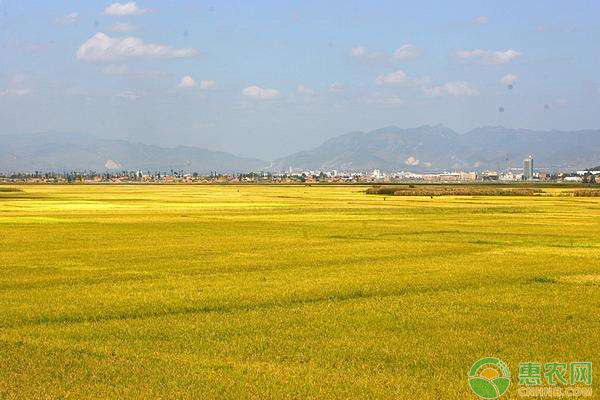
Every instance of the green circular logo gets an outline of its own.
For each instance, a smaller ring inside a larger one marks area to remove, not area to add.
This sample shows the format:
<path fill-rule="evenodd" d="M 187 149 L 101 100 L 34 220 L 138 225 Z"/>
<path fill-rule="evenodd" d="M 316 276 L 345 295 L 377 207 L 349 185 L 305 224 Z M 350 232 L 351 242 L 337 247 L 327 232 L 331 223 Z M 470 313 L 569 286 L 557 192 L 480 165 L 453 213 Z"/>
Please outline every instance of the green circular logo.
<path fill-rule="evenodd" d="M 472 366 L 469 372 L 469 384 L 474 393 L 480 397 L 486 399 L 496 399 L 503 395 L 508 389 L 510 382 L 510 373 L 506 364 L 497 358 L 487 357 L 479 360 Z"/>

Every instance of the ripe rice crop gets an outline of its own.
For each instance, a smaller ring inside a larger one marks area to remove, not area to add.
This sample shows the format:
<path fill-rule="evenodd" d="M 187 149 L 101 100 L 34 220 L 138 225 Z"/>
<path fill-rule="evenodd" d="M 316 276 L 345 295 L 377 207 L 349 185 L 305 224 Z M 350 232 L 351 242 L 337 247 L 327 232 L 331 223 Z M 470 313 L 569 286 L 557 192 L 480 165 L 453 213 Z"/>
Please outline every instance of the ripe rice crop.
<path fill-rule="evenodd" d="M 588 361 L 599 364 L 600 332 L 600 244 L 600 199 L 559 196 L 453 196 L 428 198 L 366 195 L 364 186 L 335 186 L 63 185 L 26 185 L 22 196 L 0 200 L 0 399 L 109 399 L 474 399 L 466 377 L 472 364 L 483 357 L 499 357 L 509 368 L 514 380 L 504 398 L 517 398 L 519 362 Z"/>

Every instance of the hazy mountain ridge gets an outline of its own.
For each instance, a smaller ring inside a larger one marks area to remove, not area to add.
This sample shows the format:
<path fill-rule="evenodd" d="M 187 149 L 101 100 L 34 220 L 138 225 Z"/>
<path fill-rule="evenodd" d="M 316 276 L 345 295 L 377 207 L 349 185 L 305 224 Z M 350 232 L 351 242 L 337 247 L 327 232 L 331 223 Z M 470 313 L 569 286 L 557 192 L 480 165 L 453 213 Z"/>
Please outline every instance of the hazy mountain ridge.
<path fill-rule="evenodd" d="M 462 135 L 442 125 L 404 129 L 392 126 L 368 132 L 353 132 L 331 138 L 316 148 L 277 159 L 271 163 L 253 158 L 239 157 L 229 153 L 186 146 L 170 148 L 131 142 L 124 140 L 101 139 L 79 134 L 52 133 L 0 136 L 0 171 L 7 172 L 19 171 L 80 170 L 148 170 L 152 171 L 187 170 L 203 173 L 211 172 L 281 171 L 304 169 L 321 170 L 349 170 L 362 171 L 378 168 L 383 170 L 428 171 L 459 169 L 466 170 L 505 169 L 507 154 L 512 167 L 520 167 L 523 159 L 530 154 L 534 156 L 536 168 L 569 170 L 589 168 L 600 164 L 600 130 L 558 131 L 539 131 L 488 126 L 474 129 Z"/>
<path fill-rule="evenodd" d="M 393 126 L 369 132 L 356 132 L 332 138 L 314 149 L 297 153 L 275 160 L 273 166 L 274 170 L 287 170 L 290 166 L 294 169 L 311 169 L 366 170 L 376 168 L 387 170 L 406 170 L 419 171 L 461 169 L 466 170 L 505 169 L 507 156 L 512 167 L 520 167 L 523 158 L 533 154 L 536 167 L 543 167 L 551 169 L 574 169 L 587 168 L 600 163 L 600 130 L 558 131 L 537 131 L 522 129 L 512 129 L 501 127 L 483 127 L 474 129 L 464 134 L 460 134 L 442 125 L 405 129 Z"/>
<path fill-rule="evenodd" d="M 57 133 L 45 133 L 41 134 L 0 136 L 0 171 L 10 172 L 17 171 L 82 170 L 93 170 L 100 171 L 116 169 L 161 171 L 176 170 L 189 170 L 199 172 L 235 172 L 265 169 L 269 164 L 261 160 L 236 156 L 228 153 L 184 146 L 169 148 L 120 140 L 100 139 L 84 135 Z"/>

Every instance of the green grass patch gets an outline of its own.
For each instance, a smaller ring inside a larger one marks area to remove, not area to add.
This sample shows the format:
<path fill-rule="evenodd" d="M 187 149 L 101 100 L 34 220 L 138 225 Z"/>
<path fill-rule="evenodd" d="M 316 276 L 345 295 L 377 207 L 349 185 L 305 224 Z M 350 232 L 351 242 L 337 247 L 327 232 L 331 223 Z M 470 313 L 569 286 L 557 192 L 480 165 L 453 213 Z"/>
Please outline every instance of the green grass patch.
<path fill-rule="evenodd" d="M 23 192 L 23 190 L 19 188 L 15 187 L 4 187 L 0 186 L 0 193 L 10 193 L 19 192 Z"/>
<path fill-rule="evenodd" d="M 366 193 L 370 194 L 398 196 L 427 196 L 431 197 L 436 196 L 529 196 L 540 195 L 545 192 L 540 188 L 518 187 L 511 187 L 505 188 L 501 187 L 481 186 L 482 187 L 450 185 L 452 186 L 416 186 L 410 185 L 408 186 L 382 186 L 384 187 L 375 186 L 367 189 Z"/>

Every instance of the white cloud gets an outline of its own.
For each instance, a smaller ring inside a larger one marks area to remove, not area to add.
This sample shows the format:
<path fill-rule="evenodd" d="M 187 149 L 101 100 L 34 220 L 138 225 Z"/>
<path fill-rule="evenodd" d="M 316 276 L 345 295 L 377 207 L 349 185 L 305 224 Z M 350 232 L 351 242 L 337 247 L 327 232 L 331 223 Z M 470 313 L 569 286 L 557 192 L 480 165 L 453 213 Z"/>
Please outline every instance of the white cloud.
<path fill-rule="evenodd" d="M 199 54 L 197 50 L 189 48 L 178 49 L 174 49 L 166 45 L 145 43 L 141 39 L 134 37 L 112 38 L 101 32 L 99 32 L 82 44 L 78 50 L 76 56 L 77 60 L 81 60 L 91 62 L 106 62 L 130 59 L 154 59 L 187 58 L 196 56 Z"/>
<path fill-rule="evenodd" d="M 507 74 L 500 79 L 500 83 L 507 86 L 512 85 L 518 80 L 518 77 L 516 75 L 512 74 Z"/>
<path fill-rule="evenodd" d="M 416 159 L 416 157 L 412 156 L 411 156 L 407 158 L 404 163 L 407 165 L 414 166 L 416 166 L 420 164 L 420 160 Z"/>
<path fill-rule="evenodd" d="M 190 76 L 184 76 L 181 80 L 178 86 L 180 88 L 191 88 L 197 86 L 197 84 L 195 80 Z"/>
<path fill-rule="evenodd" d="M 311 88 L 304 85 L 298 85 L 296 91 L 297 93 L 302 95 L 311 96 L 315 94 L 314 90 Z"/>
<path fill-rule="evenodd" d="M 141 96 L 142 95 L 135 92 L 129 91 L 125 91 L 118 94 L 117 93 L 117 97 L 122 98 L 128 100 L 136 100 L 140 98 Z"/>
<path fill-rule="evenodd" d="M 568 27 L 548 26 L 537 26 L 534 30 L 535 32 L 540 33 L 574 33 L 579 32 L 582 30 L 580 28 L 574 27 Z"/>
<path fill-rule="evenodd" d="M 390 56 L 384 53 L 380 52 L 376 52 L 370 51 L 367 47 L 363 46 L 356 46 L 351 49 L 349 53 L 351 57 L 359 61 L 364 62 L 380 61 L 384 60 Z"/>
<path fill-rule="evenodd" d="M 75 12 L 73 12 L 66 15 L 59 17 L 55 18 L 54 23 L 55 25 L 60 26 L 64 26 L 72 24 L 78 22 L 79 18 L 79 14 Z"/>
<path fill-rule="evenodd" d="M 137 28 L 133 25 L 129 23 L 116 23 L 109 28 L 109 31 L 114 32 L 130 32 L 136 29 Z"/>
<path fill-rule="evenodd" d="M 0 97 L 19 97 L 29 95 L 31 92 L 31 90 L 23 86 L 27 79 L 25 75 L 21 73 L 16 73 L 8 82 L 8 88 L 0 92 Z"/>
<path fill-rule="evenodd" d="M 337 92 L 341 92 L 344 90 L 344 86 L 340 83 L 339 83 L 336 82 L 329 85 L 328 90 L 330 92 L 336 93 Z"/>
<path fill-rule="evenodd" d="M 404 61 L 414 59 L 421 55 L 422 50 L 414 45 L 410 44 L 405 44 L 395 50 L 392 54 L 381 52 L 370 51 L 366 46 L 356 46 L 350 49 L 350 56 L 358 60 L 365 61 Z"/>
<path fill-rule="evenodd" d="M 489 23 L 489 17 L 485 16 L 478 16 L 473 19 L 473 23 L 476 25 L 483 25 Z"/>
<path fill-rule="evenodd" d="M 134 70 L 130 69 L 127 65 L 117 64 L 110 64 L 101 69 L 101 73 L 105 75 L 124 76 L 164 76 L 167 74 L 161 71 L 155 70 Z"/>
<path fill-rule="evenodd" d="M 115 3 L 110 5 L 105 8 L 104 13 L 105 15 L 118 16 L 136 16 L 143 15 L 149 11 L 146 9 L 142 9 L 137 6 L 136 2 L 129 2 L 123 4 L 119 3 Z"/>
<path fill-rule="evenodd" d="M 388 74 L 383 74 L 376 77 L 375 82 L 378 85 L 400 85 L 421 86 L 429 83 L 431 78 L 425 77 L 410 77 L 402 70 L 397 70 Z"/>
<path fill-rule="evenodd" d="M 379 75 L 374 81 L 379 85 L 393 85 L 405 83 L 407 82 L 409 78 L 405 72 L 401 70 L 396 71 L 388 74 L 383 75 Z"/>
<path fill-rule="evenodd" d="M 479 64 L 492 65 L 497 65 L 509 63 L 522 55 L 520 52 L 510 49 L 503 51 L 493 51 L 477 49 L 478 50 L 467 51 L 463 50 L 455 53 L 455 57 L 464 61 L 471 61 Z"/>
<path fill-rule="evenodd" d="M 178 86 L 180 88 L 189 88 L 198 87 L 202 90 L 210 90 L 216 88 L 216 82 L 211 80 L 202 80 L 198 83 L 190 76 L 184 76 L 181 80 Z"/>
<path fill-rule="evenodd" d="M 215 88 L 216 88 L 216 82 L 212 80 L 201 80 L 199 86 L 201 90 L 211 90 Z"/>
<path fill-rule="evenodd" d="M 10 88 L 3 91 L 0 91 L 0 97 L 16 96 L 17 97 L 28 95 L 31 93 L 31 89 L 20 89 Z"/>
<path fill-rule="evenodd" d="M 261 88 L 261 87 L 254 85 L 245 88 L 242 92 L 243 95 L 251 98 L 263 100 L 267 100 L 276 98 L 280 96 L 280 92 L 278 90 L 274 89 Z"/>
<path fill-rule="evenodd" d="M 409 60 L 417 58 L 422 52 L 422 50 L 415 46 L 411 44 L 404 44 L 399 48 L 394 51 L 392 57 L 394 60 L 401 61 Z"/>
<path fill-rule="evenodd" d="M 479 91 L 472 85 L 466 82 L 462 81 L 456 81 L 452 82 L 448 82 L 444 85 L 427 88 L 423 88 L 426 95 L 430 97 L 453 96 L 474 96 L 479 94 Z"/>

